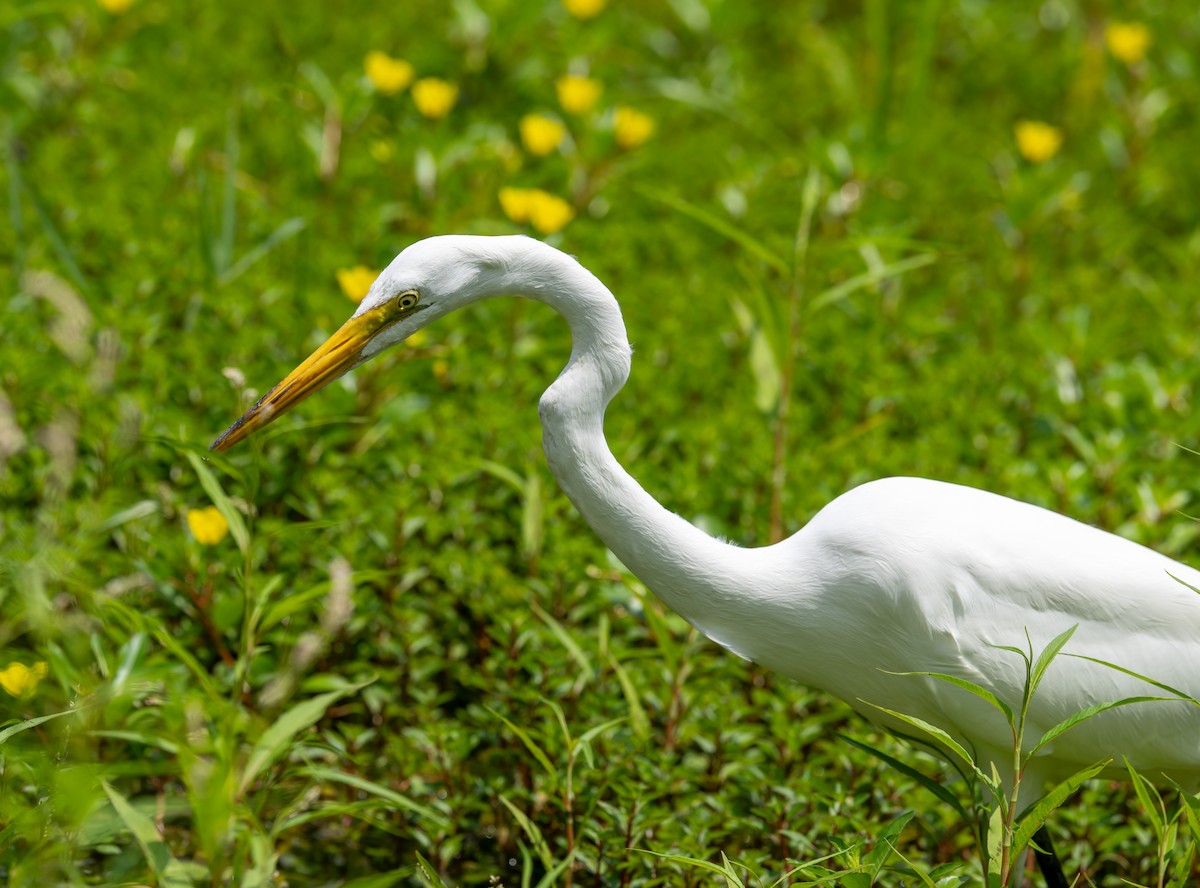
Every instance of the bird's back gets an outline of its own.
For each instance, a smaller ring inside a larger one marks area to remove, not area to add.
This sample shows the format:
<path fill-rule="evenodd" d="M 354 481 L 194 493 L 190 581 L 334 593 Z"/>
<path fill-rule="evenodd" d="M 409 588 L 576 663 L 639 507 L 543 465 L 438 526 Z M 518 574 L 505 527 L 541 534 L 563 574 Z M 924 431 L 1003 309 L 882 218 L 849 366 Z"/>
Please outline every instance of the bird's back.
<path fill-rule="evenodd" d="M 794 576 L 805 576 L 801 590 L 776 588 L 777 622 L 801 626 L 801 638 L 763 637 L 753 658 L 841 697 L 871 715 L 874 704 L 924 718 L 980 745 L 1005 741 L 1004 724 L 985 703 L 949 683 L 889 673 L 923 671 L 954 675 L 984 685 L 1014 707 L 1019 704 L 1026 674 L 1021 657 L 998 646 L 1031 649 L 1034 657 L 1063 630 L 1078 627 L 1062 653 L 1051 666 L 1031 706 L 1028 739 L 1090 705 L 1133 696 L 1163 696 L 1166 692 L 1120 671 L 1079 658 L 1091 656 L 1200 697 L 1200 593 L 1200 572 L 1127 540 L 1038 507 L 972 488 L 915 478 L 891 478 L 862 485 L 831 502 L 803 530 L 774 549 Z M 1045 751 L 1051 772 L 1127 755 L 1135 765 L 1191 782 L 1200 777 L 1200 705 L 1177 701 L 1137 703 L 1103 714 L 1065 734 Z"/>

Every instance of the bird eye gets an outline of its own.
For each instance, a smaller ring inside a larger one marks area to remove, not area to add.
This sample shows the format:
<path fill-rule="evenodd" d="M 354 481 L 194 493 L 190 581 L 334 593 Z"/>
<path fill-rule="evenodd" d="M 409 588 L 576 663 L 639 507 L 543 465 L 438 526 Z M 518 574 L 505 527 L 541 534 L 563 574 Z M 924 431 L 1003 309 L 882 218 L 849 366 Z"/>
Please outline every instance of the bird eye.
<path fill-rule="evenodd" d="M 413 308 L 419 302 L 419 293 L 415 291 L 407 291 L 400 294 L 396 297 L 395 304 L 398 309 L 402 311 L 407 311 Z"/>

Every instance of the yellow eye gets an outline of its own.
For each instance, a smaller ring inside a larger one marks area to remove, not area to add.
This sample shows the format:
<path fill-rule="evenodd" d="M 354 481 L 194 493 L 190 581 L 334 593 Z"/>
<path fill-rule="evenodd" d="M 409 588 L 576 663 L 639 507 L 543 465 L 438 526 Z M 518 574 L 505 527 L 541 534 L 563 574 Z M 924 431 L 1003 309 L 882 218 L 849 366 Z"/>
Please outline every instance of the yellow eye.
<path fill-rule="evenodd" d="M 408 311 L 417 305 L 420 297 L 418 292 L 414 291 L 407 291 L 400 294 L 396 297 L 395 304 L 398 309 L 402 311 Z"/>

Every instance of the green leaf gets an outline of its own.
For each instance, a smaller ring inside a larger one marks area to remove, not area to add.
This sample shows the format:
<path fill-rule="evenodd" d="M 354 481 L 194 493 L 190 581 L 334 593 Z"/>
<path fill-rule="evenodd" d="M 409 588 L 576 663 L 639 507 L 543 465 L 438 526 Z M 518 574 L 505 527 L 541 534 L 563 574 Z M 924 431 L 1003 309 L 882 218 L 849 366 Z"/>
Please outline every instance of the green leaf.
<path fill-rule="evenodd" d="M 539 829 L 526 815 L 503 795 L 497 796 L 512 815 L 531 842 L 537 855 L 545 868 L 550 869 L 555 865 L 547 843 Z"/>
<path fill-rule="evenodd" d="M 939 782 L 897 759 L 878 749 L 839 732 L 835 734 L 840 739 L 873 756 L 898 772 L 908 776 L 956 811 L 964 821 L 969 819 L 967 812 L 956 795 Z"/>
<path fill-rule="evenodd" d="M 826 290 L 814 297 L 808 304 L 809 311 L 813 312 L 837 303 L 859 289 L 875 285 L 885 280 L 934 263 L 938 257 L 931 254 L 924 254 L 903 259 L 879 269 L 874 269 L 854 276 Z"/>
<path fill-rule="evenodd" d="M 647 740 L 650 735 L 650 724 L 637 691 L 624 668 L 610 650 L 608 659 L 621 687 L 628 709 L 628 717 L 635 734 L 640 740 Z"/>
<path fill-rule="evenodd" d="M 934 738 L 940 744 L 958 757 L 983 781 L 987 783 L 987 777 L 977 766 L 971 754 L 959 743 L 950 736 L 946 731 L 919 718 L 901 713 L 860 699 L 860 702 L 865 703 L 899 720 L 916 728 Z"/>
<path fill-rule="evenodd" d="M 0 744 L 4 743 L 12 736 L 57 718 L 81 711 L 82 707 L 65 710 L 51 714 L 37 717 L 13 724 L 0 731 Z"/>
<path fill-rule="evenodd" d="M 319 782 L 341 783 L 380 798 L 397 808 L 418 816 L 442 827 L 449 825 L 449 819 L 440 812 L 414 801 L 406 796 L 378 783 L 357 775 L 344 772 L 333 768 L 321 766 L 307 766 L 300 772 Z M 289 826 L 294 824 L 289 820 Z"/>
<path fill-rule="evenodd" d="M 1048 793 L 1021 815 L 1013 840 L 1012 853 L 1016 855 L 1027 847 L 1033 835 L 1045 822 L 1051 813 L 1055 810 L 1085 782 L 1103 771 L 1109 764 L 1108 760 L 1082 769 L 1055 786 Z"/>
<path fill-rule="evenodd" d="M 416 872 L 422 883 L 429 888 L 448 888 L 433 867 L 419 852 L 415 852 L 417 860 Z"/>
<path fill-rule="evenodd" d="M 1109 668 L 1145 682 L 1169 693 L 1182 701 L 1190 702 L 1200 707 L 1200 700 L 1183 691 L 1134 671 L 1107 661 L 1081 654 L 1064 654 L 1067 656 L 1092 662 Z"/>
<path fill-rule="evenodd" d="M 567 651 L 571 659 L 575 661 L 579 668 L 579 677 L 575 684 L 575 688 L 581 688 L 594 678 L 595 672 L 590 659 L 573 637 L 557 620 L 538 605 L 536 601 L 530 601 L 530 607 L 533 612 L 550 630 Z"/>
<path fill-rule="evenodd" d="M 1103 712 L 1130 704 L 1146 702 L 1170 701 L 1170 698 L 1145 696 L 1127 698 L 1120 700 L 1094 704 L 1074 714 L 1062 722 L 1047 730 L 1027 754 L 1031 758 L 1039 750 L 1067 731 L 1081 723 Z"/>
<path fill-rule="evenodd" d="M 1028 699 L 1033 697 L 1045 673 L 1054 659 L 1073 635 L 1078 628 L 1077 624 L 1070 627 L 1052 640 L 1038 656 L 1032 667 L 1029 685 L 1026 692 Z"/>
<path fill-rule="evenodd" d="M 1136 794 L 1145 814 L 1150 820 L 1155 833 L 1161 841 L 1166 827 L 1166 811 L 1161 796 L 1148 780 L 1135 770 L 1126 757 L 1124 762 Z"/>
<path fill-rule="evenodd" d="M 967 680 L 944 674 L 931 672 L 890 672 L 883 670 L 889 674 L 900 676 L 921 676 L 934 678 L 951 684 L 968 691 L 984 700 L 998 710 L 1003 713 L 1010 726 L 1016 728 L 1012 709 L 1002 701 L 991 691 L 977 684 Z"/>
<path fill-rule="evenodd" d="M 759 240 L 730 222 L 681 198 L 654 189 L 638 188 L 641 193 L 668 206 L 700 223 L 714 232 L 732 241 L 780 273 L 785 275 L 789 273 L 788 263 Z"/>
<path fill-rule="evenodd" d="M 262 733 L 250 754 L 238 786 L 239 795 L 243 794 L 250 785 L 258 776 L 286 753 L 293 743 L 297 735 L 317 722 L 333 702 L 360 689 L 371 682 L 363 682 L 321 694 L 299 703 L 286 711 L 269 727 Z"/>
<path fill-rule="evenodd" d="M 149 867 L 156 874 L 159 884 L 168 888 L 191 888 L 192 880 L 183 864 L 172 856 L 159 834 L 152 820 L 140 812 L 132 805 L 106 781 L 100 783 L 114 809 L 141 849 Z"/>
<path fill-rule="evenodd" d="M 550 779 L 552 786 L 557 786 L 559 778 L 558 772 L 548 756 L 526 731 L 498 712 L 488 707 L 484 707 L 489 713 L 504 723 L 521 741 L 539 763 Z"/>

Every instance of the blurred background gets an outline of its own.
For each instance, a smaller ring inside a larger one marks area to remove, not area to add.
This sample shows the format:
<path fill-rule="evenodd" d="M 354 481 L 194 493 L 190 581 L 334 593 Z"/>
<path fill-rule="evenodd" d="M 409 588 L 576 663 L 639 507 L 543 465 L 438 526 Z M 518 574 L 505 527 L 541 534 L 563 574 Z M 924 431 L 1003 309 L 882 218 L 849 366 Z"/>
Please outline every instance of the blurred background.
<path fill-rule="evenodd" d="M 617 293 L 636 352 L 632 377 L 606 420 L 614 453 L 659 501 L 715 534 L 756 546 L 792 533 L 837 494 L 869 479 L 907 473 L 969 484 L 1049 507 L 1195 563 L 1200 222 L 1200 12 L 1193 4 L 1080 2 L 743 3 L 732 0 L 468 0 L 367 4 L 16 0 L 0 8 L 0 185 L 6 195 L 0 254 L 0 868 L 11 884 L 700 885 L 714 878 L 687 860 L 738 860 L 746 884 L 869 883 L 864 855 L 886 867 L 879 883 L 978 884 L 984 852 L 951 806 L 836 736 L 840 730 L 966 792 L 936 761 L 880 735 L 843 705 L 719 652 L 661 605 L 606 552 L 556 486 L 542 458 L 535 402 L 569 355 L 569 330 L 544 306 L 500 299 L 446 320 L 333 386 L 232 455 L 208 457 L 208 443 L 346 318 L 378 272 L 409 242 L 438 233 L 530 233 L 574 254 Z M 1161 823 L 1122 785 L 1095 783 L 1054 822 L 1067 867 L 1104 886 L 1193 872 L 1196 839 L 1160 840 L 1177 802 L 1169 793 Z"/>

